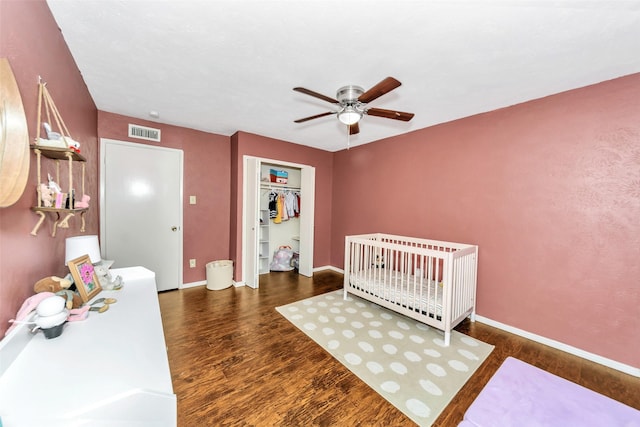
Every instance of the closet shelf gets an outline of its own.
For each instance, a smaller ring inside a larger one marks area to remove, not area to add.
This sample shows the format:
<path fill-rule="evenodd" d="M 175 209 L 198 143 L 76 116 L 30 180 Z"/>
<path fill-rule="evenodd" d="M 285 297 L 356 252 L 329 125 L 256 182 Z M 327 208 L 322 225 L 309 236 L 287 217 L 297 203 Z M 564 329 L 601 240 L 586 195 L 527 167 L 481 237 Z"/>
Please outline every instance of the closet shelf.
<path fill-rule="evenodd" d="M 258 251 L 259 261 L 259 274 L 264 274 L 269 272 L 270 248 L 270 237 L 269 233 L 270 229 L 269 209 L 260 209 L 259 214 L 260 225 L 259 232 L 259 247 Z"/>

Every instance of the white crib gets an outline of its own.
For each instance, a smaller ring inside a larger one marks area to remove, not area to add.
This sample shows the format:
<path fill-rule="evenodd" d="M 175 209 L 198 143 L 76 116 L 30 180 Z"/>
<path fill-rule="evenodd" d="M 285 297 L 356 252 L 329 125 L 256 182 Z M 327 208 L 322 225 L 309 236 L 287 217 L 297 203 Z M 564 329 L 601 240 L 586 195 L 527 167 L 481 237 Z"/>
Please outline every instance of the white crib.
<path fill-rule="evenodd" d="M 451 330 L 468 316 L 475 322 L 475 305 L 476 295 L 478 246 L 472 245 L 376 233 L 363 235 L 347 236 L 345 240 L 344 298 L 350 293 L 402 314 L 443 331 L 445 336 L 445 345 L 449 346 Z"/>

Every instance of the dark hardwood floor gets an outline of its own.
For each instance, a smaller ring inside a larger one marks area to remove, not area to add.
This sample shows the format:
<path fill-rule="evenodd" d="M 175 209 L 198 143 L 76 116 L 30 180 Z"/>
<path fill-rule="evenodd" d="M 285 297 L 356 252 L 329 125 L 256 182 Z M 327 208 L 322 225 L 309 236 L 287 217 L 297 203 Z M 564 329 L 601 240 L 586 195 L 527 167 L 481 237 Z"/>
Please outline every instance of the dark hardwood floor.
<path fill-rule="evenodd" d="M 342 288 L 343 275 L 332 271 L 322 271 L 309 278 L 292 273 L 273 273 L 260 276 L 260 288 L 256 290 L 244 287 L 212 291 L 199 287 L 160 293 L 159 297 L 174 390 L 178 400 L 178 423 L 180 427 L 203 426 L 409 426 L 415 424 L 279 314 L 275 308 L 304 298 Z M 457 426 L 466 410 L 489 379 L 507 356 L 515 357 L 636 408 L 640 410 L 640 379 L 480 323 L 466 320 L 456 330 L 496 346 L 494 351 L 437 419 L 435 426 Z"/>

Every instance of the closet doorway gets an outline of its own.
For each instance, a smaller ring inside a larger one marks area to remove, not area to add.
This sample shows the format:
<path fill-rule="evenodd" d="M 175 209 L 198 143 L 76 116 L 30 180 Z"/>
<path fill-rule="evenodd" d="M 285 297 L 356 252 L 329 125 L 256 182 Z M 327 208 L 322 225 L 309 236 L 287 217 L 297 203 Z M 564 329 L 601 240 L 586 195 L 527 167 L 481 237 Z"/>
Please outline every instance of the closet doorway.
<path fill-rule="evenodd" d="M 242 260 L 243 280 L 246 285 L 256 289 L 259 285 L 259 275 L 269 271 L 269 265 L 275 252 L 279 246 L 290 246 L 298 256 L 298 273 L 310 277 L 313 273 L 313 243 L 315 184 L 315 167 L 269 159 L 244 156 L 243 244 Z M 286 194 L 299 196 L 300 208 L 300 215 L 278 223 L 269 214 L 269 198 L 271 193 Z M 271 169 L 288 172 L 287 183 L 270 182 L 270 173 Z"/>

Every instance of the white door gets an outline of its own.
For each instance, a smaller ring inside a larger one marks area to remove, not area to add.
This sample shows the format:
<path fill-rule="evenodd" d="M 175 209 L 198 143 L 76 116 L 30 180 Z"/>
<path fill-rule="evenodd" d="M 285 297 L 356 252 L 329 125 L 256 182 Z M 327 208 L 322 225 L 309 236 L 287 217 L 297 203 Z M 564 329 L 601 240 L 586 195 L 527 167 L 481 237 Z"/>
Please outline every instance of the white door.
<path fill-rule="evenodd" d="M 313 274 L 313 241 L 314 225 L 315 199 L 315 168 L 311 167 L 303 167 L 301 170 L 301 205 L 305 212 L 300 217 L 300 252 L 298 270 L 300 274 L 311 278 Z"/>
<path fill-rule="evenodd" d="M 105 259 L 114 260 L 114 267 L 143 266 L 155 272 L 158 291 L 179 288 L 182 283 L 182 201 L 183 155 L 182 150 L 105 139 L 101 139 L 101 248 Z"/>
<path fill-rule="evenodd" d="M 258 188 L 260 165 L 260 161 L 256 158 L 244 156 L 244 183 L 245 205 L 243 211 L 243 255 L 243 277 L 246 285 L 253 288 L 258 288 L 259 282 L 258 255 L 259 225 L 258 209 L 259 210 Z"/>

